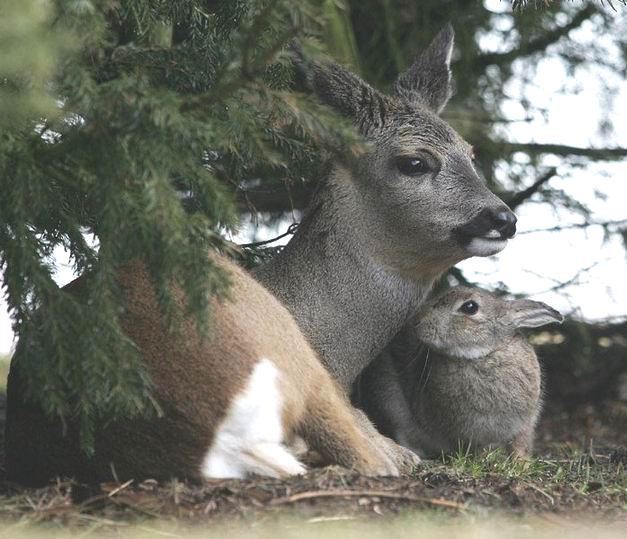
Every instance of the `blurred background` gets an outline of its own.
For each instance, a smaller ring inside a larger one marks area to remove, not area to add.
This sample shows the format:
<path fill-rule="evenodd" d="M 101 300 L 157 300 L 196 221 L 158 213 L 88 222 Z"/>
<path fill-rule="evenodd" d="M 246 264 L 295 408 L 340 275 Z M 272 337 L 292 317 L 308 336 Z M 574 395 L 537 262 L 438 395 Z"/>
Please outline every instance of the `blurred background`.
<path fill-rule="evenodd" d="M 323 159 L 344 147 L 348 128 L 288 85 L 289 59 L 279 51 L 291 37 L 302 36 L 310 54 L 329 54 L 384 91 L 448 20 L 457 32 L 453 64 L 456 91 L 443 115 L 475 148 L 478 166 L 492 189 L 514 208 L 519 218 L 519 233 L 504 252 L 492 258 L 466 260 L 451 271 L 449 282 L 477 285 L 548 302 L 570 318 L 562 327 L 534 335 L 547 375 L 547 389 L 557 410 L 577 409 L 582 414 L 605 415 L 613 426 L 627 424 L 627 9 L 622 2 L 537 2 L 516 10 L 506 0 L 313 0 L 296 7 L 287 2 L 104 2 L 99 8 L 89 2 L 49 2 L 45 11 L 34 1 L 7 0 L 0 23 L 0 115 L 5 117 L 0 170 L 5 216 L 0 215 L 0 261 L 3 273 L 3 298 L 0 304 L 0 353 L 8 358 L 14 345 L 14 331 L 24 331 L 34 309 L 57 297 L 53 282 L 62 286 L 84 270 L 103 271 L 103 261 L 115 262 L 145 247 L 155 263 L 190 228 L 173 206 L 184 205 L 188 215 L 205 215 L 208 228 L 237 243 L 264 241 L 283 234 L 299 217 L 324 170 Z M 289 239 L 289 235 L 247 253 L 255 260 L 266 258 Z M 140 175 L 137 204 L 121 198 L 130 174 Z M 32 223 L 32 238 L 20 243 L 16 222 Z M 45 193 L 31 187 L 38 182 L 50 182 Z M 163 256 L 173 272 L 178 262 Z M 169 219 L 183 227 L 161 227 Z M 594 418 L 586 434 L 594 438 Z M 151 238 L 155 222 L 161 236 Z"/>

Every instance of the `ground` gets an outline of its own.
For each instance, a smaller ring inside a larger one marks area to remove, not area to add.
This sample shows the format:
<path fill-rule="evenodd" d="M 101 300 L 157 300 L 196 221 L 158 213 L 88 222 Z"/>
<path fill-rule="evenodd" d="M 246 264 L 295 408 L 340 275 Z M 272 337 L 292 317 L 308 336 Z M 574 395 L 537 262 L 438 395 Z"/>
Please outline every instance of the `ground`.
<path fill-rule="evenodd" d="M 223 536 L 225 528 L 236 535 L 287 536 L 318 532 L 323 524 L 326 533 L 350 536 L 404 535 L 417 527 L 435 538 L 446 526 L 446 537 L 467 536 L 469 525 L 482 537 L 509 535 L 522 537 L 532 529 L 534 536 L 564 528 L 594 525 L 596 536 L 602 524 L 608 537 L 619 537 L 627 532 L 627 401 L 613 397 L 589 400 L 573 406 L 548 402 L 538 429 L 535 457 L 527 462 L 515 461 L 498 450 L 475 456 L 463 454 L 425 463 L 411 476 L 399 478 L 367 478 L 339 468 L 323 468 L 286 481 L 263 479 L 213 481 L 201 487 L 177 482 L 158 484 L 152 480 L 139 483 L 86 486 L 62 481 L 40 490 L 24 490 L 2 481 L 4 457 L 0 454 L 0 536 L 13 537 L 28 530 L 138 536 L 142 534 L 192 535 L 201 527 Z M 5 401 L 0 382 L 0 448 Z"/>
<path fill-rule="evenodd" d="M 584 405 L 571 410 L 547 409 L 539 428 L 537 457 L 527 462 L 516 462 L 497 450 L 479 456 L 459 455 L 437 462 L 427 462 L 411 476 L 400 478 L 367 478 L 339 468 L 323 468 L 287 481 L 263 479 L 215 481 L 201 487 L 175 482 L 160 485 L 153 481 L 139 483 L 86 486 L 63 481 L 44 489 L 25 490 L 3 483 L 0 489 L 0 519 L 14 531 L 36 523 L 45 524 L 45 529 L 102 532 L 143 529 L 170 533 L 182 527 L 211 524 L 213 531 L 236 522 L 248 530 L 262 523 L 287 521 L 282 530 L 293 530 L 295 518 L 302 523 L 384 521 L 396 526 L 400 519 L 409 519 L 415 525 L 429 519 L 429 526 L 446 516 L 453 517 L 450 522 L 494 523 L 495 519 L 509 518 L 508 525 L 532 517 L 535 526 L 574 524 L 584 518 L 586 523 L 601 522 L 623 532 L 627 529 L 627 403 L 618 401 Z"/>

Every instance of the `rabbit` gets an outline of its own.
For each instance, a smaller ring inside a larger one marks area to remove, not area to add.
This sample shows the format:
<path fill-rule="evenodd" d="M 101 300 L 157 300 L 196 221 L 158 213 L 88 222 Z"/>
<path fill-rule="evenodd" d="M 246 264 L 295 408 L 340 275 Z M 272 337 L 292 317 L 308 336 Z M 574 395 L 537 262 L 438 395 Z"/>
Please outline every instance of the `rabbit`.
<path fill-rule="evenodd" d="M 542 406 L 541 371 L 534 349 L 520 330 L 563 321 L 561 313 L 543 303 L 525 299 L 507 300 L 485 290 L 459 286 L 450 289 L 427 302 L 420 310 L 410 333 L 397 340 L 390 355 L 381 357 L 361 376 L 358 401 L 381 431 L 425 458 L 458 451 L 463 445 L 478 450 L 488 447 L 508 447 L 515 456 L 526 457 L 532 453 L 536 425 Z"/>

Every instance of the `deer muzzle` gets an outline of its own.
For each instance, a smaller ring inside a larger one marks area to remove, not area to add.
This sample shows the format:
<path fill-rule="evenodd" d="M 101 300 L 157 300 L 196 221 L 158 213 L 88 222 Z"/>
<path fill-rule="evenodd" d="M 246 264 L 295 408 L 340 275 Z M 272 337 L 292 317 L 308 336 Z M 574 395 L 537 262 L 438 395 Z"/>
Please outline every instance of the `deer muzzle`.
<path fill-rule="evenodd" d="M 453 233 L 456 240 L 470 256 L 490 256 L 499 252 L 505 248 L 507 241 L 515 235 L 517 218 L 511 210 L 505 206 L 486 208 L 464 225 L 456 228 Z"/>

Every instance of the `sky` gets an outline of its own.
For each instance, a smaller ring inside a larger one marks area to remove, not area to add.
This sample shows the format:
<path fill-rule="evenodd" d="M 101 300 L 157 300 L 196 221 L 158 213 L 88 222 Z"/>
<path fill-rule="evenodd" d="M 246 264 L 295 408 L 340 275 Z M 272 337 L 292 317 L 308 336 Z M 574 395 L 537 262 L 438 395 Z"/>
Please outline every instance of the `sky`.
<path fill-rule="evenodd" d="M 523 205 L 518 211 L 518 234 L 501 254 L 487 258 L 473 258 L 458 264 L 466 277 L 480 286 L 491 288 L 504 282 L 512 292 L 546 302 L 566 314 L 580 319 L 602 320 L 627 318 L 627 251 L 619 236 L 606 241 L 601 227 L 575 228 L 558 232 L 534 232 L 535 230 L 580 223 L 582 218 L 564 209 L 536 203 Z M 558 61 L 549 57 L 539 61 L 532 85 L 525 90 L 535 104 L 546 108 L 546 114 L 534 117 L 533 121 L 509 124 L 506 137 L 515 142 L 559 143 L 585 147 L 627 147 L 627 79 L 611 79 L 604 69 L 593 69 L 576 73 L 573 81 Z M 620 162 L 600 162 L 575 171 L 560 165 L 560 159 L 548 155 L 545 160 L 546 166 L 558 166 L 557 175 L 548 182 L 552 188 L 562 189 L 592 208 L 592 221 L 627 220 L 627 159 Z M 609 139 L 600 135 L 598 122 L 604 111 L 603 82 L 609 82 L 618 89 L 613 112 L 614 130 Z M 0 298 L 0 354 L 9 353 L 14 343 L 10 320 L 4 300 Z M 512 98 L 503 111 L 509 116 L 522 117 L 525 113 L 519 102 L 520 89 L 515 83 L 506 89 Z M 59 249 L 56 253 L 58 283 L 62 285 L 74 278 L 65 253 Z M 584 27 L 571 35 L 575 39 L 582 42 L 595 37 Z M 571 95 L 561 95 L 560 90 L 567 81 L 578 85 L 579 91 Z M 504 5 L 495 0 L 486 0 L 486 4 L 501 11 Z M 275 235 L 276 230 L 257 231 L 257 238 Z M 243 241 L 252 234 L 250 228 L 244 228 L 238 237 Z M 557 284 L 572 281 L 570 286 L 552 290 Z M 283 223 L 280 232 L 290 224 Z"/>

